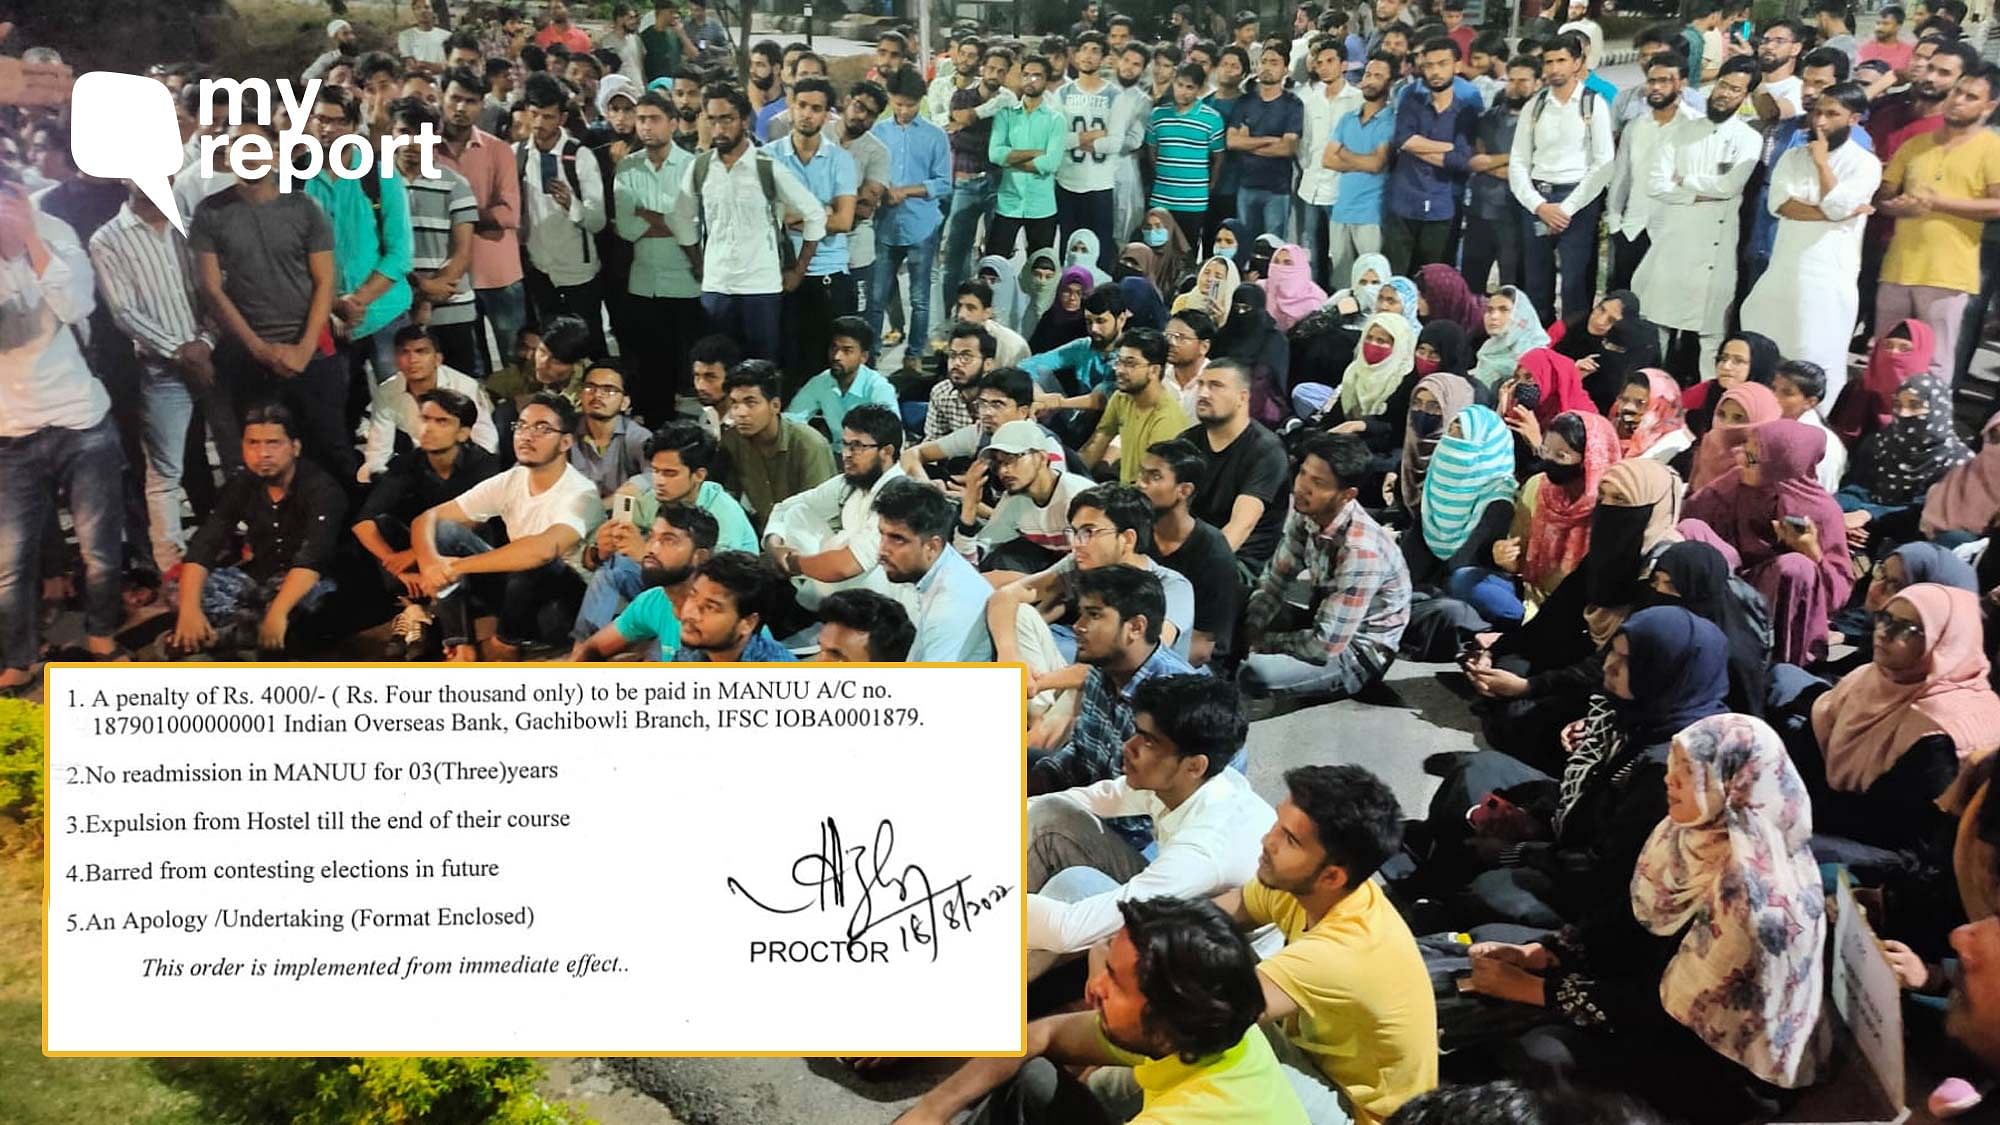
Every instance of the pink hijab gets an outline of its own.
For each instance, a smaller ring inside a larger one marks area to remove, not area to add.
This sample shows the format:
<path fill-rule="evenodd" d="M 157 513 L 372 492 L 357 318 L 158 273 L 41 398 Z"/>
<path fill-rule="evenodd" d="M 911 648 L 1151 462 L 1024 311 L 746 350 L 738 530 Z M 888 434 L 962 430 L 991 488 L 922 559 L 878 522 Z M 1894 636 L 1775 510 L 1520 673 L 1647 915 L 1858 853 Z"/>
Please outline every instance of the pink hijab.
<path fill-rule="evenodd" d="M 1824 556 L 1823 568 L 1836 575 L 1832 597 L 1834 604 L 1842 603 L 1853 586 L 1843 516 L 1835 500 L 1816 482 L 1815 469 L 1826 448 L 1826 431 L 1799 422 L 1780 419 L 1753 428 L 1758 443 L 1759 483 L 1753 487 L 1742 482 L 1742 467 L 1734 468 L 1690 496 L 1684 508 L 1685 517 L 1704 521 L 1739 551 L 1744 569 L 1758 567 L 1783 551 L 1772 522 L 1786 516 L 1802 516 L 1813 521 Z"/>
<path fill-rule="evenodd" d="M 1264 279 L 1268 311 L 1281 332 L 1287 332 L 1297 322 L 1326 304 L 1328 296 L 1313 280 L 1306 252 L 1297 244 L 1286 244 L 1274 254 Z M 1289 261 L 1279 262 L 1279 255 L 1287 257 Z"/>
<path fill-rule="evenodd" d="M 1983 430 L 1984 442 L 1974 459 L 1949 470 L 1929 490 L 1922 510 L 1921 531 L 1930 538 L 1942 531 L 1958 531 L 1981 536 L 2000 514 L 2000 413 L 1988 420 Z"/>
<path fill-rule="evenodd" d="M 1599 416 L 1599 411 L 1583 386 L 1574 360 L 1547 347 L 1538 347 L 1525 352 L 1516 361 L 1517 368 L 1528 370 L 1541 389 L 1541 398 L 1534 410 L 1537 420 L 1545 427 L 1562 413 L 1573 412 L 1586 417 Z"/>
<path fill-rule="evenodd" d="M 1828 420 L 1829 428 L 1851 445 L 1870 434 L 1889 425 L 1896 391 L 1905 383 L 1930 367 L 1934 351 L 1934 332 L 1924 321 L 1912 318 L 1884 333 L 1874 342 L 1862 379 L 1848 384 L 1831 408 Z M 1889 351 L 1885 344 L 1898 330 L 1911 342 L 1911 350 L 1900 354 Z"/>
<path fill-rule="evenodd" d="M 1926 648 L 1920 667 L 1896 676 L 1872 662 L 1850 673 L 1813 704 L 1812 725 L 1823 752 L 1827 779 L 1836 790 L 1862 792 L 1891 768 L 1916 740 L 1940 732 L 1955 741 L 1961 764 L 1972 765 L 2000 746 L 2000 701 L 1988 682 L 1989 662 L 1984 654 L 1979 599 L 1973 592 L 1927 582 L 1906 587 L 1893 600 L 1906 601 L 1923 623 Z"/>
<path fill-rule="evenodd" d="M 1714 406 L 1718 413 L 1723 402 L 1736 401 L 1745 411 L 1749 421 L 1739 425 L 1715 424 L 1697 445 L 1689 482 L 1690 491 L 1698 490 L 1735 468 L 1737 451 L 1756 426 L 1782 418 L 1782 411 L 1771 388 L 1758 383 L 1745 382 L 1723 394 Z"/>

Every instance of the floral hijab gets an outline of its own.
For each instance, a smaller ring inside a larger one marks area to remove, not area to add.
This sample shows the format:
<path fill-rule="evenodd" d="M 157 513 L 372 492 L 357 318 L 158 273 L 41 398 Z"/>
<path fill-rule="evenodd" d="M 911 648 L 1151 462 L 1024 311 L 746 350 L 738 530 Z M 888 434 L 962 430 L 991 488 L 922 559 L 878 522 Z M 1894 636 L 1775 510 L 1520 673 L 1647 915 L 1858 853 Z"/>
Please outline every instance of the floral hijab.
<path fill-rule="evenodd" d="M 1489 337 L 1481 344 L 1471 373 L 1475 379 L 1489 387 L 1494 387 L 1514 374 L 1521 355 L 1533 349 L 1548 346 L 1549 339 L 1532 304 L 1524 292 L 1507 285 L 1496 293 L 1513 301 L 1513 314 L 1506 328 L 1500 333 Z"/>
<path fill-rule="evenodd" d="M 1639 458 L 1660 442 L 1686 429 L 1680 386 L 1670 375 L 1656 368 L 1647 368 L 1642 372 L 1646 376 L 1649 397 L 1633 434 L 1624 440 L 1624 457 Z"/>

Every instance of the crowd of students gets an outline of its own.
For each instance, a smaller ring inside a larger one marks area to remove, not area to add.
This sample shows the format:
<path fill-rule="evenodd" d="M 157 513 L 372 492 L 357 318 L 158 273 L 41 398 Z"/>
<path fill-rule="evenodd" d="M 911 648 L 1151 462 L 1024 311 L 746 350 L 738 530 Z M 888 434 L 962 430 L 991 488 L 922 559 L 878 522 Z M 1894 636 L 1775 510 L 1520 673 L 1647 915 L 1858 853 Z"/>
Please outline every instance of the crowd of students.
<path fill-rule="evenodd" d="M 707 10 L 620 6 L 595 44 L 561 6 L 449 31 L 423 0 L 391 50 L 363 50 L 347 20 L 333 20 L 305 121 L 233 125 L 207 111 L 199 64 L 158 68 L 180 107 L 189 160 L 172 185 L 186 236 L 135 186 L 79 175 L 60 111 L 9 110 L 0 177 L 0 691 L 27 692 L 45 659 L 129 660 L 130 619 L 154 613 L 157 655 L 720 661 L 1019 661 L 1029 669 L 1029 960 L 1039 1009 L 1028 1059 L 971 1063 L 907 1114 L 934 1121 L 980 1101 L 987 1120 L 1574 1121 L 1574 1086 L 1607 1091 L 1600 1119 L 1763 1120 L 1827 1077 L 1823 862 L 1881 893 L 1885 954 L 1912 993 L 1956 990 L 1947 1024 L 1970 1058 L 1915 1037 L 1951 1073 L 1932 1108 L 1963 1113 L 2000 1063 L 2000 815 L 1985 798 L 2000 730 L 1992 667 L 2000 431 L 1958 426 L 1982 401 L 1967 371 L 2000 271 L 1984 229 L 2000 212 L 2000 70 L 1960 34 L 1962 3 L 1885 10 L 1864 43 L 1838 0 L 1758 29 L 1707 0 L 1634 36 L 1645 83 L 1617 92 L 1597 73 L 1604 33 L 1584 2 L 1529 22 L 1519 43 L 1464 24 L 1462 3 L 1298 9 L 1277 37 L 1244 11 L 1210 40 L 1186 7 L 1157 30 L 1121 14 L 1025 42 L 957 30 L 927 77 L 905 33 L 882 34 L 868 75 L 837 90 L 812 50 L 755 43 L 741 85 Z M 1488 747 L 1454 762 L 1429 810 L 1408 810 L 1365 768 L 1303 766 L 1274 809 L 1245 780 L 1247 723 L 1373 690 L 1397 658 L 1454 664 Z M 279 183 L 197 158 L 205 135 L 274 139 L 293 126 L 321 141 L 442 136 L 430 172 L 410 145 L 380 174 Z M 44 610 L 81 607 L 83 644 L 49 651 Z"/>

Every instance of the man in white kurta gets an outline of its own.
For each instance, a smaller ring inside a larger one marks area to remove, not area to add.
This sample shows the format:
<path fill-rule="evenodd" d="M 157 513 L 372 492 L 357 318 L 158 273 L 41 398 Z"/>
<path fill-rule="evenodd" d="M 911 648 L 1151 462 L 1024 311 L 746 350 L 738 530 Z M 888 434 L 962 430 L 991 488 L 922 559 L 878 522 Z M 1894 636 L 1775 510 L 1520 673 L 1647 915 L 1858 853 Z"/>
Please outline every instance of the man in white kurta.
<path fill-rule="evenodd" d="M 1709 379 L 1735 295 L 1740 199 L 1747 182 L 1757 166 L 1761 143 L 1757 134 L 1736 112 L 1755 84 L 1754 75 L 1732 65 L 1716 82 L 1703 115 L 1687 115 L 1664 128 L 1645 175 L 1644 189 L 1655 205 L 1647 223 L 1651 246 L 1632 280 L 1646 318 L 1666 331 L 1697 333 L 1702 376 Z M 1648 118 L 1627 127 L 1627 137 L 1647 123 Z"/>
<path fill-rule="evenodd" d="M 1741 306 L 1741 323 L 1767 335 L 1785 357 L 1817 363 L 1827 374 L 1824 402 L 1836 402 L 1847 376 L 1848 350 L 1858 311 L 1857 284 L 1866 207 L 1879 186 L 1883 169 L 1877 158 L 1848 139 L 1866 103 L 1858 86 L 1844 82 L 1821 94 L 1813 111 L 1816 138 L 1783 154 L 1772 170 L 1767 205 L 1778 221 L 1770 266 Z"/>

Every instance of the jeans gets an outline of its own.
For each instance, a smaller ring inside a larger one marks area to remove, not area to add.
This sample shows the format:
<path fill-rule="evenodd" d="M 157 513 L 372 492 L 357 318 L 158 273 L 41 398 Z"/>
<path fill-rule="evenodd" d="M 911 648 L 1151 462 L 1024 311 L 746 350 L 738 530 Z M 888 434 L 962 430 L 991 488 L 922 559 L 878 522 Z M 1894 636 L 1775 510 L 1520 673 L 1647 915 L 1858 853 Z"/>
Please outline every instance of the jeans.
<path fill-rule="evenodd" d="M 1475 294 L 1483 296 L 1487 291 L 1489 279 L 1497 264 L 1499 285 L 1521 285 L 1522 227 L 1510 217 L 1496 220 L 1474 215 L 1468 217 L 1462 245 L 1462 270 Z"/>
<path fill-rule="evenodd" d="M 1246 229 L 1247 236 L 1252 242 L 1266 233 L 1283 237 L 1288 230 L 1291 197 L 1288 191 L 1269 191 L 1245 187 L 1237 192 L 1237 217 Z M 1247 254 L 1247 250 L 1239 250 L 1239 255 Z"/>
<path fill-rule="evenodd" d="M 1327 238 L 1328 216 L 1326 207 L 1311 205 L 1302 201 L 1292 214 L 1295 230 L 1294 242 L 1306 251 L 1309 268 L 1317 283 L 1330 293 L 1344 287 L 1345 277 L 1341 278 L 1342 284 L 1328 286 Z"/>
<path fill-rule="evenodd" d="M 560 558 L 525 571 L 471 575 L 440 592 L 435 601 L 436 618 L 441 628 L 442 643 L 447 647 L 475 643 L 472 602 L 497 611 L 495 638 L 505 645 L 518 646 L 540 640 L 554 641 L 565 636 L 575 617 L 585 588 L 582 579 Z M 440 556 L 466 557 L 491 551 L 493 547 L 470 528 L 456 522 L 440 521 L 435 528 L 435 542 Z"/>
<path fill-rule="evenodd" d="M 116 425 L 108 413 L 93 426 L 80 430 L 50 426 L 21 437 L 0 438 L 0 668 L 27 668 L 35 661 L 39 645 L 40 559 L 58 494 L 66 494 L 84 563 L 85 633 L 92 638 L 112 638 L 122 618 L 120 559 L 123 530 L 122 493 L 124 461 Z"/>
<path fill-rule="evenodd" d="M 908 323 L 906 356 L 921 355 L 927 345 L 930 309 L 930 283 L 936 268 L 940 228 L 917 244 L 900 246 L 878 243 L 876 264 L 867 323 L 879 340 L 882 316 L 890 300 L 894 281 L 907 265 L 909 274 L 908 295 L 910 306 Z"/>
<path fill-rule="evenodd" d="M 248 649 L 258 647 L 258 628 L 290 572 L 283 569 L 260 581 L 233 565 L 206 573 L 200 597 L 201 611 L 217 633 L 216 649 Z M 299 651 L 300 642 L 319 639 L 330 632 L 331 622 L 310 620 L 337 588 L 333 579 L 320 577 L 288 615 L 287 651 Z"/>
<path fill-rule="evenodd" d="M 1987 314 L 1992 305 L 1996 292 L 2000 292 L 2000 230 L 1982 239 L 1980 255 L 1981 267 L 1981 290 L 1968 302 L 1958 338 L 1953 380 L 1954 386 L 1964 379 L 1982 337 Z"/>
<path fill-rule="evenodd" d="M 1395 274 L 1403 276 L 1413 276 L 1419 266 L 1447 261 L 1452 224 L 1450 219 L 1426 221 L 1405 218 L 1386 213 L 1382 223 L 1385 253 Z"/>
<path fill-rule="evenodd" d="M 783 293 L 735 295 L 703 291 L 699 302 L 710 321 L 710 329 L 734 339 L 742 349 L 745 357 L 777 361 Z"/>
<path fill-rule="evenodd" d="M 483 352 L 480 342 L 479 324 L 475 321 L 441 325 L 433 323 L 427 327 L 436 340 L 444 363 L 463 374 L 479 379 L 484 379 Z"/>
<path fill-rule="evenodd" d="M 1523 267 L 1525 287 L 1544 325 L 1590 308 L 1598 225 L 1604 205 L 1601 197 L 1571 216 L 1569 224 L 1561 233 L 1535 233 L 1541 221 L 1534 213 L 1522 208 L 1518 214 L 1523 233 Z M 1558 185 L 1538 181 L 1535 185 L 1547 202 L 1558 203 L 1567 198 L 1576 185 Z M 1559 309 L 1555 301 L 1558 270 L 1561 278 L 1561 303 Z"/>
<path fill-rule="evenodd" d="M 1099 240 L 1098 268 L 1109 274 L 1117 261 L 1119 245 L 1112 240 L 1114 192 L 1110 189 L 1092 192 L 1073 192 L 1057 187 L 1057 218 L 1064 244 L 1059 251 L 1059 260 L 1068 261 L 1068 244 L 1073 233 L 1082 230 L 1092 231 Z"/>
<path fill-rule="evenodd" d="M 640 565 L 622 553 L 604 558 L 587 585 L 570 634 L 573 641 L 584 641 L 614 620 L 627 604 L 644 589 Z"/>
<path fill-rule="evenodd" d="M 983 219 L 990 230 L 994 202 L 997 197 L 997 174 L 989 172 L 979 176 L 956 179 L 949 205 L 950 212 L 946 222 L 943 272 L 940 279 L 942 292 L 947 302 L 954 300 L 956 287 L 970 276 L 979 225 Z"/>
<path fill-rule="evenodd" d="M 191 421 L 198 405 L 229 474 L 240 468 L 240 434 L 227 394 L 217 384 L 200 393 L 193 390 L 176 370 L 163 365 L 147 363 L 142 380 L 143 444 L 146 467 L 144 485 L 148 511 L 148 528 L 155 561 L 164 573 L 182 560 L 184 541 L 181 513 L 182 486 Z M 194 454 L 206 472 L 206 453 L 197 446 Z"/>
<path fill-rule="evenodd" d="M 677 398 L 690 392 L 688 354 L 694 342 L 707 332 L 706 317 L 697 298 L 648 297 L 628 294 L 624 299 L 626 304 L 627 338 L 621 341 L 621 357 L 633 411 L 655 430 L 673 418 Z"/>
<path fill-rule="evenodd" d="M 517 337 L 526 320 L 526 304 L 524 283 L 517 281 L 507 286 L 475 290 L 481 326 L 492 327 L 499 355 L 485 356 L 483 329 L 480 335 L 482 368 L 476 375 L 483 378 L 505 365 L 506 360 L 512 356 Z"/>

